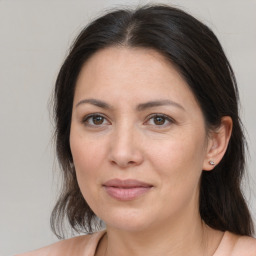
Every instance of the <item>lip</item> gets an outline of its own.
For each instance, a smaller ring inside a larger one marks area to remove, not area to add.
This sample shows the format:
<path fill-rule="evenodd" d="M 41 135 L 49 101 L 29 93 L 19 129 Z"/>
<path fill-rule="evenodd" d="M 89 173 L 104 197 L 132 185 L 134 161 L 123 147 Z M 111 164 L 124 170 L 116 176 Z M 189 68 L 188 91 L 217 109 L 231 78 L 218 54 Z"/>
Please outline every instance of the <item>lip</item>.
<path fill-rule="evenodd" d="M 118 200 L 125 201 L 133 200 L 141 196 L 150 191 L 153 186 L 153 185 L 137 180 L 130 179 L 124 180 L 117 179 L 113 179 L 104 183 L 103 186 L 106 191 L 108 195 Z"/>

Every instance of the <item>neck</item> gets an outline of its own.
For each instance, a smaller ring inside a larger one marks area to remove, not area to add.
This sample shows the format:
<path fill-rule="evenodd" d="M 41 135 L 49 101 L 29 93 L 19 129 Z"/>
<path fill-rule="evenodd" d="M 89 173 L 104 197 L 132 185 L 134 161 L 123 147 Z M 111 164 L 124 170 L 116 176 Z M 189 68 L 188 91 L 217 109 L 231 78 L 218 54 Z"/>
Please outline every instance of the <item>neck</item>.
<path fill-rule="evenodd" d="M 140 255 L 155 256 L 159 255 L 174 256 L 183 256 L 187 255 L 194 256 L 212 256 L 220 241 L 223 233 L 212 229 L 206 226 L 201 220 L 199 215 L 198 218 L 190 223 L 184 222 L 184 218 L 181 216 L 181 222 L 177 221 L 174 223 L 169 223 L 172 225 L 166 225 L 166 223 L 160 224 L 157 228 L 152 227 L 146 230 L 137 231 L 122 230 L 111 227 L 107 227 L 107 235 L 104 242 L 104 253 L 101 255 L 108 256 L 113 256 L 120 255 L 124 256 L 128 255 L 132 255 L 136 256 Z"/>

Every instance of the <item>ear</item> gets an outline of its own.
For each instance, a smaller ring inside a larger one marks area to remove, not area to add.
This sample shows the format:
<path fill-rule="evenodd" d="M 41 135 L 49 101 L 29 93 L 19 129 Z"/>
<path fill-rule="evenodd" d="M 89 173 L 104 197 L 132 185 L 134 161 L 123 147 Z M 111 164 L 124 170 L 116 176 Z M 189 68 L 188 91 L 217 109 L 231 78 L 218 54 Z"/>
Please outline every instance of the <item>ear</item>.
<path fill-rule="evenodd" d="M 226 151 L 231 136 L 233 124 L 231 117 L 227 116 L 223 116 L 221 120 L 221 125 L 217 128 L 214 130 L 210 131 L 208 142 L 206 155 L 205 158 L 203 165 L 203 170 L 208 171 L 212 170 L 219 163 L 223 157 Z"/>

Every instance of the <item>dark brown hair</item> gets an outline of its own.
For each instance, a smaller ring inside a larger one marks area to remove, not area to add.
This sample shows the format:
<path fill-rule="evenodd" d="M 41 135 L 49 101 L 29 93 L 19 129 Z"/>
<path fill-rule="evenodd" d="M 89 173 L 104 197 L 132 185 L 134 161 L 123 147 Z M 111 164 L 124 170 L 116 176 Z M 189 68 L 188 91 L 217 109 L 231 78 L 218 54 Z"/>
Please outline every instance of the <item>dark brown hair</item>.
<path fill-rule="evenodd" d="M 74 92 L 77 78 L 83 64 L 96 52 L 101 49 L 112 46 L 119 45 L 130 47 L 138 47 L 154 49 L 167 58 L 178 70 L 193 92 L 203 112 L 208 129 L 219 125 L 223 116 L 230 116 L 233 121 L 233 130 L 227 150 L 223 158 L 212 172 L 202 172 L 199 201 L 201 218 L 211 227 L 223 231 L 227 230 L 242 235 L 253 235 L 253 226 L 251 217 L 240 187 L 245 168 L 245 141 L 238 113 L 238 91 L 234 74 L 230 65 L 217 38 L 209 28 L 190 15 L 179 9 L 164 5 L 143 6 L 135 10 L 126 9 L 116 10 L 108 13 L 94 21 L 81 31 L 62 66 L 58 75 L 55 88 L 55 101 L 54 109 L 56 125 L 56 143 L 57 155 L 64 178 L 62 192 L 52 213 L 51 220 L 52 229 L 59 237 L 63 236 L 62 229 L 63 221 L 66 217 L 73 230 L 80 232 L 93 232 L 97 227 L 96 222 L 97 218 L 84 199 L 79 188 L 73 163 L 69 142 L 70 127 Z"/>

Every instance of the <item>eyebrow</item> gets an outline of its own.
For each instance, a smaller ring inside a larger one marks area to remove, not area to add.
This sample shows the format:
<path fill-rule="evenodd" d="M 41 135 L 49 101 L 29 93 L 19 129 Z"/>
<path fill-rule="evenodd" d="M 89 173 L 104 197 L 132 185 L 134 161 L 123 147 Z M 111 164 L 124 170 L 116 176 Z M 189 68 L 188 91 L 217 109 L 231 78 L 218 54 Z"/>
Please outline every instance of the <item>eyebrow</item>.
<path fill-rule="evenodd" d="M 168 99 L 163 99 L 165 100 L 159 100 L 151 101 L 144 103 L 139 104 L 136 106 L 136 110 L 138 111 L 142 111 L 146 109 L 155 107 L 169 105 L 177 107 L 183 110 L 185 110 L 183 106 L 175 102 Z M 91 99 L 84 99 L 78 102 L 75 107 L 77 107 L 83 104 L 84 104 L 88 103 L 96 106 L 107 110 L 111 110 L 114 109 L 113 106 L 112 106 L 105 102 L 97 99 L 89 98 Z"/>

